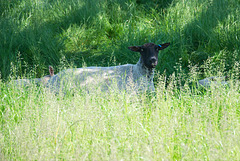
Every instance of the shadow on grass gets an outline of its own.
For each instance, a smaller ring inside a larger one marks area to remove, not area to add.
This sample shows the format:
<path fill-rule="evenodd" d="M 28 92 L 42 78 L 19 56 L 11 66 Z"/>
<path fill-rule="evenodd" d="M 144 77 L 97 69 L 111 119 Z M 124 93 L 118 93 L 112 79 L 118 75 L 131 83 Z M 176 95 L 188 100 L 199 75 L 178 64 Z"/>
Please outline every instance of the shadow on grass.
<path fill-rule="evenodd" d="M 79 7 L 74 7 L 75 4 L 67 3 L 66 7 L 71 6 L 71 10 L 64 14 L 60 13 L 60 15 L 48 19 L 45 14 L 41 13 L 35 17 L 31 19 L 31 10 L 29 10 L 30 6 L 26 8 L 14 18 L 7 16 L 1 19 L 0 23 L 3 27 L 0 33 L 4 40 L 0 44 L 0 49 L 1 53 L 0 60 L 1 77 L 6 79 L 10 73 L 11 69 L 11 61 L 16 66 L 18 71 L 17 75 L 21 76 L 34 69 L 37 72 L 36 77 L 39 77 L 46 73 L 48 65 L 58 66 L 60 62 L 60 59 L 65 55 L 68 61 L 73 61 L 77 66 L 81 66 L 85 60 L 88 65 L 104 65 L 102 66 L 114 65 L 120 63 L 135 63 L 138 59 L 139 55 L 136 55 L 136 59 L 133 59 L 132 53 L 126 48 L 129 46 L 129 40 L 119 41 L 115 44 L 109 44 L 109 46 L 103 47 L 97 50 L 91 49 L 85 51 L 73 52 L 64 52 L 65 48 L 64 42 L 65 38 L 59 36 L 73 24 L 79 26 L 84 24 L 88 27 L 91 27 L 93 21 L 98 18 L 98 15 L 103 12 L 101 6 L 103 1 L 101 0 L 97 1 L 89 0 L 78 6 Z M 114 3 L 119 3 L 118 5 L 122 6 L 126 3 L 130 3 L 127 1 L 112 1 L 108 2 L 107 9 L 111 9 L 111 5 Z M 53 10 L 57 8 L 58 2 L 52 1 L 48 1 L 45 5 L 51 6 Z M 25 26 L 21 26 L 27 18 L 23 16 L 30 16 L 31 22 Z M 118 55 L 117 59 L 112 58 Z M 43 20 L 39 19 L 42 15 Z M 108 37 L 110 33 L 106 33 Z M 42 12 L 46 9 L 44 7 Z M 110 58 L 112 61 L 108 62 Z M 162 6 L 166 8 L 166 5 Z M 109 38 L 111 40 L 111 34 Z"/>
<path fill-rule="evenodd" d="M 199 13 L 196 13 L 196 18 L 186 25 L 183 30 L 177 30 L 170 39 L 174 40 L 171 42 L 170 50 L 165 54 L 160 57 L 159 64 L 162 65 L 158 69 L 161 73 L 166 70 L 167 75 L 171 75 L 175 71 L 174 67 L 181 57 L 182 65 L 183 69 L 187 72 L 188 66 L 189 61 L 194 64 L 198 64 L 199 65 L 203 64 L 205 60 L 207 60 L 209 56 L 214 56 L 208 51 L 206 51 L 205 47 L 211 45 L 211 51 L 216 52 L 225 48 L 225 47 L 220 45 L 214 37 L 218 37 L 216 36 L 213 30 L 217 27 L 218 24 L 223 22 L 228 16 L 231 13 L 229 9 L 229 2 L 225 0 L 214 0 L 207 3 L 204 1 L 202 1 L 202 5 L 205 5 L 205 9 L 199 16 Z"/>
<path fill-rule="evenodd" d="M 0 25 L 4 26 L 0 32 L 0 36 L 4 39 L 0 44 L 0 64 L 1 74 L 3 78 L 7 78 L 10 72 L 10 62 L 17 62 L 18 54 L 21 62 L 27 62 L 27 66 L 22 65 L 21 72 L 25 70 L 30 71 L 34 66 L 36 69 L 37 77 L 41 77 L 43 73 L 47 73 L 47 69 L 48 65 L 58 66 L 62 57 L 65 56 L 68 61 L 79 67 L 83 64 L 83 61 L 87 62 L 88 66 L 96 65 L 101 66 L 115 65 L 129 63 L 136 63 L 140 55 L 137 53 L 133 53 L 127 49 L 128 46 L 133 45 L 140 45 L 146 43 L 146 39 L 140 37 L 138 41 L 131 36 L 142 33 L 136 33 L 136 30 L 129 28 L 128 33 L 123 33 L 130 37 L 117 40 L 110 36 L 115 29 L 115 27 L 109 31 L 105 31 L 110 43 L 106 46 L 96 46 L 96 49 L 89 48 L 88 50 L 84 51 L 65 52 L 65 37 L 60 37 L 60 35 L 72 25 L 80 26 L 83 24 L 90 28 L 94 20 L 98 18 L 98 15 L 104 13 L 101 7 L 101 3 L 106 1 L 101 0 L 97 1 L 89 0 L 75 8 L 70 1 L 66 6 L 71 6 L 72 9 L 65 13 L 61 13 L 61 15 L 56 18 L 54 17 L 47 21 L 35 21 L 22 29 L 19 28 L 18 23 L 14 22 L 14 19 L 9 18 L 1 19 L 0 21 Z M 162 74 L 166 69 L 166 74 L 169 75 L 175 71 L 174 67 L 181 57 L 182 57 L 184 68 L 187 68 L 188 62 L 189 59 L 195 63 L 202 63 L 209 55 L 204 53 L 202 54 L 192 54 L 201 47 L 213 40 L 212 39 L 212 30 L 217 26 L 219 22 L 223 22 L 229 14 L 228 5 L 228 1 L 222 0 L 214 0 L 208 3 L 207 2 L 206 10 L 184 27 L 183 31 L 176 30 L 173 36 L 161 30 L 153 37 L 148 40 L 157 43 L 171 42 L 171 46 L 166 50 L 160 53 L 159 58 L 159 64 L 157 68 Z M 175 1 L 160 0 L 158 1 L 154 0 L 152 1 L 137 1 L 137 3 L 144 3 L 148 9 L 155 6 L 159 10 L 174 6 Z M 119 3 L 120 6 L 126 2 L 114 1 L 108 2 L 107 9 L 111 9 L 111 3 Z M 58 2 L 54 1 L 47 2 L 56 8 L 57 8 Z M 124 17 L 127 19 L 122 21 L 129 21 L 130 17 Z M 111 15 L 114 19 L 116 13 Z"/>
<path fill-rule="evenodd" d="M 4 17 L 0 21 L 1 26 L 3 26 L 1 32 L 0 30 L 0 35 L 3 39 L 0 44 L 0 60 L 1 78 L 6 79 L 10 73 L 11 67 L 11 62 L 13 62 L 17 67 L 19 71 L 18 75 L 22 76 L 25 70 L 27 73 L 34 68 L 35 68 L 38 78 L 47 70 L 48 65 L 56 66 L 59 62 L 61 58 L 64 54 L 64 38 L 61 38 L 57 35 L 60 35 L 62 31 L 66 30 L 70 25 L 74 24 L 78 25 L 84 23 L 89 22 L 102 10 L 98 9 L 94 11 L 89 9 L 89 5 L 94 6 L 89 3 L 92 1 L 88 1 L 80 7 L 75 8 L 67 14 L 50 21 L 34 20 L 34 19 L 25 27 L 21 26 L 23 22 L 24 16 L 30 13 L 18 13 L 17 18 L 12 18 L 8 16 Z M 57 5 L 57 2 L 50 2 L 52 6 Z M 43 16 L 44 20 L 48 18 Z M 43 15 L 39 15 L 38 19 Z"/>

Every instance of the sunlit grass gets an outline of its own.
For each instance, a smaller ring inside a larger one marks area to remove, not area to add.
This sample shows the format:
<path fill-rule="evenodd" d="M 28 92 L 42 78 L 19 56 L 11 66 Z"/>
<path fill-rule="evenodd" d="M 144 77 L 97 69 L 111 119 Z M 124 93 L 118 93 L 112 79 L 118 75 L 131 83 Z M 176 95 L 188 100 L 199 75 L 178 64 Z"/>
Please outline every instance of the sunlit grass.
<path fill-rule="evenodd" d="M 78 91 L 72 92 L 75 94 L 61 94 L 56 95 L 45 88 L 33 85 L 26 88 L 8 85 L 2 82 L 0 83 L 1 89 L 1 126 L 0 135 L 1 159 L 6 160 L 60 160 L 64 159 L 69 160 L 153 160 L 196 160 L 238 160 L 240 153 L 240 124 L 239 83 L 230 80 L 230 86 L 212 86 L 206 89 L 201 89 L 194 85 L 185 84 L 179 88 L 179 79 L 186 76 L 180 74 L 172 75 L 166 86 L 166 80 L 164 75 L 158 75 L 156 83 L 156 94 L 141 93 L 137 95 L 122 91 L 122 92 L 113 91 L 105 92 L 98 91 L 88 94 Z M 194 79 L 198 75 L 189 75 L 189 77 Z M 190 70 L 195 74 L 194 69 Z"/>
<path fill-rule="evenodd" d="M 183 67 L 187 72 L 188 60 L 195 64 L 202 64 L 209 57 L 215 57 L 226 59 L 227 70 L 232 69 L 232 60 L 235 58 L 239 59 L 239 24 L 240 20 L 239 13 L 239 2 L 235 0 L 226 1 L 222 0 L 205 1 L 201 0 L 188 1 L 180 0 L 170 1 L 166 0 L 152 1 L 130 1 L 132 0 L 116 1 L 95 0 L 81 1 L 74 0 L 68 1 L 64 0 L 50 1 L 34 0 L 18 1 L 12 0 L 7 3 L 1 1 L 1 17 L 0 21 L 1 27 L 0 33 L 2 40 L 0 45 L 1 59 L 0 67 L 2 78 L 7 79 L 11 66 L 10 64 L 16 62 L 16 58 L 20 55 L 21 60 L 30 65 L 21 69 L 20 72 L 28 71 L 36 68 L 38 77 L 47 72 L 47 65 L 58 66 L 63 56 L 65 56 L 67 61 L 74 64 L 79 67 L 85 62 L 89 66 L 106 66 L 118 64 L 132 63 L 136 63 L 138 56 L 128 51 L 127 47 L 133 45 L 139 45 L 149 42 L 160 43 L 167 42 L 171 42 L 171 49 L 161 52 L 160 61 L 161 65 L 156 68 L 161 72 L 165 72 L 169 76 L 175 71 L 173 67 L 177 61 L 181 58 Z M 222 55 L 221 52 L 226 52 L 227 56 Z"/>
<path fill-rule="evenodd" d="M 169 160 L 240 160 L 240 112 L 239 75 L 240 67 L 239 63 L 240 31 L 240 4 L 238 0 L 188 0 L 133 1 L 129 0 L 84 0 L 10 0 L 0 2 L 0 92 L 0 160 Z M 96 66 L 107 66 L 137 62 L 139 55 L 128 51 L 127 47 L 133 45 L 140 45 L 149 42 L 159 43 L 170 42 L 171 46 L 159 54 L 159 64 L 155 72 L 159 73 L 155 76 L 156 94 L 143 93 L 136 95 L 130 93 L 111 91 L 106 93 L 98 91 L 88 94 L 81 91 L 77 91 L 56 95 L 44 87 L 33 85 L 25 88 L 8 84 L 8 79 L 33 78 L 48 74 L 48 65 L 52 65 L 56 73 L 67 67 Z M 215 75 L 230 77 L 229 86 L 212 86 L 208 88 L 199 87 L 195 84 L 199 79 Z"/>

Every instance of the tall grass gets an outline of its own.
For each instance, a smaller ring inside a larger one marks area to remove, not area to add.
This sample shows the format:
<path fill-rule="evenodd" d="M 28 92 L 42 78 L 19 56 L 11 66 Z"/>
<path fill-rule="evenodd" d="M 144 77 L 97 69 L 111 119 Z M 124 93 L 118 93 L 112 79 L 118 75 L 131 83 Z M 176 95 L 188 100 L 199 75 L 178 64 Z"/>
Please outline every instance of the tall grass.
<path fill-rule="evenodd" d="M 7 85 L 1 81 L 0 84 L 1 89 L 0 96 L 1 100 L 0 107 L 1 111 L 0 118 L 1 122 L 0 133 L 0 156 L 1 160 L 163 160 L 237 160 L 240 156 L 240 124 L 239 83 L 230 82 L 230 87 L 221 87 L 212 86 L 208 89 L 198 89 L 193 85 L 189 85 L 190 81 L 179 88 L 178 84 L 186 75 L 178 73 L 171 75 L 170 79 L 166 82 L 166 75 L 157 75 L 156 94 L 152 95 L 145 93 L 137 95 L 132 95 L 131 93 L 111 91 L 107 92 L 96 91 L 95 93 L 85 94 L 79 91 L 75 91 L 73 95 L 54 94 L 42 87 L 38 87 L 34 85 L 26 88 Z M 199 78 L 197 73 L 198 69 L 193 66 L 190 70 L 189 78 L 195 79 Z"/>
<path fill-rule="evenodd" d="M 118 64 L 131 63 L 135 63 L 139 55 L 132 53 L 126 48 L 131 45 L 139 45 L 148 42 L 160 43 L 165 42 L 171 42 L 171 48 L 161 53 L 159 59 L 160 65 L 157 69 L 162 73 L 165 69 L 168 76 L 175 71 L 173 67 L 177 61 L 181 58 L 183 67 L 186 71 L 190 61 L 195 64 L 202 65 L 204 61 L 210 57 L 214 58 L 213 61 L 217 63 L 221 59 L 226 59 L 227 70 L 231 69 L 235 59 L 239 59 L 239 45 L 240 25 L 239 10 L 240 6 L 239 1 L 235 0 L 192 0 L 188 1 L 182 0 L 159 0 L 145 1 L 123 0 L 125 1 L 112 0 L 108 1 L 104 0 L 86 0 L 88 1 L 74 0 L 69 1 L 63 0 L 52 1 L 50 0 L 12 0 L 8 1 L 1 1 L 0 38 L 1 36 L 0 51 L 0 66 L 2 78 L 7 79 L 11 67 L 10 63 L 15 63 L 19 54 L 23 64 L 27 64 L 20 70 L 23 74 L 25 70 L 29 71 L 36 68 L 37 78 L 46 73 L 48 65 L 53 65 L 57 70 L 63 56 L 68 62 L 81 67 L 84 61 L 88 65 L 106 66 Z"/>
<path fill-rule="evenodd" d="M 150 1 L 136 0 L 67 0 L 9 0 L 0 2 L 0 89 L 0 160 L 163 160 L 238 160 L 240 156 L 240 105 L 239 82 L 235 80 L 240 77 L 239 72 L 240 21 L 239 12 L 240 2 L 236 0 L 154 0 Z M 131 45 L 139 45 L 148 42 L 156 43 L 171 42 L 171 47 L 161 52 L 159 56 L 159 63 L 155 79 L 156 93 L 152 95 L 145 93 L 134 95 L 123 91 L 122 93 L 111 91 L 107 93 L 98 91 L 90 94 L 85 94 L 81 91 L 74 91 L 74 95 L 69 93 L 56 95 L 50 92 L 46 88 L 33 85 L 26 88 L 13 86 L 4 82 L 7 78 L 14 79 L 24 77 L 39 77 L 47 73 L 47 65 L 52 65 L 56 72 L 68 66 L 106 66 L 137 62 L 139 55 L 128 51 L 127 47 Z M 208 89 L 196 88 L 195 83 L 198 79 L 213 75 L 226 75 L 230 77 L 229 86 L 225 87 L 212 86 Z"/>

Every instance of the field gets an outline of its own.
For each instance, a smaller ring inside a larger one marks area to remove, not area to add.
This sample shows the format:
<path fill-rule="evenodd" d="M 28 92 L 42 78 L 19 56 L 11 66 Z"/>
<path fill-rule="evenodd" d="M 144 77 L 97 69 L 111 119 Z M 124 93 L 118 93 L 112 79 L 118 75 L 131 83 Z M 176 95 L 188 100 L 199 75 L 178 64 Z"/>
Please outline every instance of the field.
<path fill-rule="evenodd" d="M 0 0 L 0 111 L 0 160 L 240 160 L 240 85 L 238 80 L 240 76 L 240 0 L 153 0 L 149 1 L 137 0 L 9 0 Z M 13 86 L 8 84 L 9 80 L 20 78 L 35 78 L 48 74 L 48 65 L 52 65 L 56 72 L 69 67 L 96 66 L 109 66 L 130 63 L 134 64 L 138 61 L 139 55 L 128 50 L 127 47 L 133 45 L 141 45 L 148 42 L 160 43 L 171 42 L 170 46 L 159 54 L 159 63 L 156 70 L 155 82 L 156 92 L 135 95 L 125 92 L 110 91 L 106 93 L 99 91 L 88 95 L 82 91 L 73 91 L 73 93 L 55 95 L 43 87 L 34 85 L 26 88 Z M 212 86 L 206 89 L 196 86 L 197 80 L 213 75 L 227 75 L 229 79 L 229 86 Z"/>

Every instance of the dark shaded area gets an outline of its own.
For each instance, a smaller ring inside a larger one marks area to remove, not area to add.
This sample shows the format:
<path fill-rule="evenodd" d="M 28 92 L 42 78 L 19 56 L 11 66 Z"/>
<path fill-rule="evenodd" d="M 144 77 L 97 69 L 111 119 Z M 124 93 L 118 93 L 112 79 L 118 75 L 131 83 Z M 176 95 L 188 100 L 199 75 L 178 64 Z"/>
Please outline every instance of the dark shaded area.
<path fill-rule="evenodd" d="M 208 2 L 205 10 L 198 16 L 192 21 L 185 26 L 183 31 L 179 31 L 175 32 L 175 36 L 172 37 L 171 50 L 168 51 L 167 55 L 162 55 L 159 62 L 162 66 L 158 69 L 162 72 L 166 71 L 167 75 L 169 75 L 175 71 L 174 67 L 181 57 L 183 70 L 185 70 L 187 74 L 188 70 L 189 61 L 194 64 L 198 64 L 200 67 L 204 62 L 204 61 L 213 56 L 218 52 L 222 50 L 226 49 L 233 52 L 237 47 L 239 49 L 240 43 L 230 44 L 221 44 L 221 41 L 219 39 L 219 35 L 214 34 L 214 30 L 220 22 L 222 24 L 231 12 L 230 8 L 229 1 L 223 0 L 214 0 Z M 232 55 L 229 55 L 226 59 L 226 66 L 228 70 L 232 64 Z M 212 50 L 206 50 L 205 47 L 206 47 Z M 215 39 L 212 38 L 215 37 Z"/>
<path fill-rule="evenodd" d="M 147 0 L 149 1 L 143 0 L 136 0 L 136 3 L 141 5 L 145 5 L 143 6 L 147 8 L 145 9 L 149 9 L 153 8 L 158 10 L 159 11 L 162 9 L 166 9 L 171 4 L 173 0 Z"/>
<path fill-rule="evenodd" d="M 45 22 L 34 20 L 32 24 L 22 30 L 18 29 L 18 25 L 9 18 L 5 18 L 0 20 L 0 25 L 6 27 L 0 30 L 0 36 L 4 39 L 0 44 L 0 66 L 2 78 L 6 78 L 10 73 L 10 63 L 12 62 L 18 67 L 18 71 L 17 75 L 20 76 L 34 69 L 37 73 L 36 77 L 40 77 L 43 73 L 47 73 L 47 69 L 48 65 L 52 65 L 55 67 L 59 64 L 60 60 L 64 55 L 65 53 L 61 52 L 64 50 L 64 38 L 62 39 L 56 36 L 60 34 L 64 30 L 66 30 L 69 26 L 73 24 L 77 24 L 86 23 L 87 18 L 90 23 L 92 18 L 96 16 L 97 12 L 93 12 L 89 11 L 86 5 L 94 5 L 92 4 L 88 4 L 88 0 L 82 8 L 74 9 L 71 13 L 62 17 L 61 21 L 58 19 L 51 21 L 45 21 Z M 18 17 L 19 21 L 25 16 L 30 16 L 28 15 L 24 15 L 23 16 L 21 12 Z M 48 2 L 53 4 L 58 2 Z M 90 14 L 88 15 L 83 15 L 82 13 Z M 23 65 L 25 61 L 27 65 Z M 8 37 L 9 34 L 12 37 Z M 87 17 L 90 15 L 90 18 Z"/>
<path fill-rule="evenodd" d="M 17 5 L 21 3 L 22 0 L 0 0 L 0 15 L 4 14 L 6 11 L 7 10 L 9 10 L 13 8 Z"/>
<path fill-rule="evenodd" d="M 55 35 L 59 35 L 70 26 L 74 24 L 79 26 L 83 24 L 91 26 L 93 20 L 98 16 L 99 12 L 102 12 L 101 7 L 101 1 L 95 1 L 87 0 L 81 8 L 72 8 L 71 12 L 61 16 L 61 20 L 57 19 L 49 21 L 33 20 L 30 25 L 22 30 L 19 30 L 18 25 L 11 17 L 7 17 L 0 20 L 0 25 L 6 27 L 1 29 L 0 36 L 4 39 L 0 44 L 0 62 L 1 75 L 3 79 L 6 79 L 11 72 L 10 69 L 12 68 L 10 64 L 12 62 L 17 67 L 16 76 L 22 76 L 27 74 L 31 71 L 35 71 L 36 73 L 35 77 L 41 77 L 44 73 L 48 73 L 48 65 L 52 65 L 58 71 L 57 67 L 60 63 L 61 58 L 65 56 L 67 62 L 72 63 L 80 68 L 85 60 L 88 65 L 105 66 L 112 65 L 128 63 L 136 63 L 139 57 L 136 53 L 136 57 L 134 60 L 132 53 L 128 55 L 131 52 L 126 48 L 130 46 L 128 40 L 113 42 L 112 47 L 114 48 L 99 48 L 99 46 L 88 46 L 89 50 L 70 53 L 64 53 L 64 37 L 60 38 Z M 114 28 L 106 28 L 106 33 L 110 40 L 118 38 L 117 31 L 122 29 L 115 25 Z M 26 6 L 18 16 L 18 22 L 21 23 L 21 19 L 30 16 L 31 8 L 30 6 Z M 111 10 L 114 3 L 118 2 L 113 0 L 107 3 L 107 7 Z M 8 5 L 8 8 L 19 4 L 21 1 L 12 1 L 12 3 Z M 53 6 L 61 2 L 51 1 L 44 2 L 52 6 Z M 124 4 L 129 3 L 127 0 L 119 3 L 120 6 L 127 10 L 129 8 L 124 8 Z M 161 2 L 154 1 L 153 3 L 144 3 L 150 5 Z M 115 17 L 114 17 L 108 19 L 113 22 Z M 45 4 L 46 8 L 42 8 L 43 10 L 48 8 Z M 127 17 L 130 15 L 123 15 Z M 161 7 L 167 7 L 165 5 Z M 114 58 L 116 55 L 117 59 Z"/>
<path fill-rule="evenodd" d="M 208 3 L 207 10 L 201 14 L 199 18 L 197 18 L 186 26 L 183 32 L 186 40 L 186 42 L 189 46 L 187 55 L 188 53 L 190 60 L 190 61 L 196 64 L 199 63 L 203 63 L 203 61 L 207 59 L 206 53 L 203 52 L 204 49 L 201 49 L 200 46 L 206 46 L 212 49 L 208 51 L 209 56 L 213 56 L 214 52 L 218 52 L 225 49 L 232 52 L 237 48 L 238 48 L 240 44 L 232 44 L 221 43 L 221 39 L 218 33 L 214 32 L 214 30 L 218 25 L 220 23 L 224 24 L 224 22 L 231 12 L 231 10 L 230 1 L 224 0 L 214 0 Z"/>

